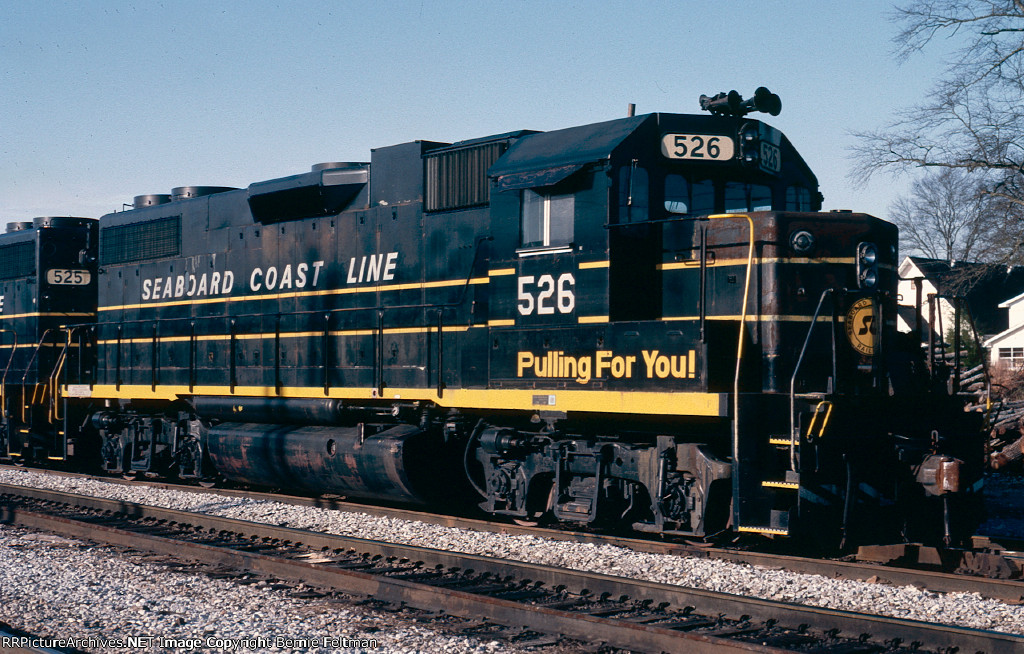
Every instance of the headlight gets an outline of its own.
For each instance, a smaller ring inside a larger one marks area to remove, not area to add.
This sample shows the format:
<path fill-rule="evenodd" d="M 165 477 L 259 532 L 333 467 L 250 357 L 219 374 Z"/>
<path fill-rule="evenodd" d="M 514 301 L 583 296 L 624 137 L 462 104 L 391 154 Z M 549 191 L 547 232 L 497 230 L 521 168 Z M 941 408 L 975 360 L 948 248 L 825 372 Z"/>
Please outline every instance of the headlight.
<path fill-rule="evenodd" d="M 857 270 L 857 279 L 860 287 L 866 289 L 872 289 L 876 287 L 878 282 L 878 250 L 876 244 L 869 242 L 862 242 L 858 244 L 856 264 Z"/>
<path fill-rule="evenodd" d="M 791 237 L 791 247 L 796 253 L 803 254 L 807 254 L 813 249 L 815 241 L 813 236 L 810 232 L 802 230 L 794 233 Z"/>
<path fill-rule="evenodd" d="M 868 266 L 873 266 L 877 261 L 877 249 L 875 245 L 870 243 L 866 243 L 861 246 L 860 258 L 863 265 Z"/>

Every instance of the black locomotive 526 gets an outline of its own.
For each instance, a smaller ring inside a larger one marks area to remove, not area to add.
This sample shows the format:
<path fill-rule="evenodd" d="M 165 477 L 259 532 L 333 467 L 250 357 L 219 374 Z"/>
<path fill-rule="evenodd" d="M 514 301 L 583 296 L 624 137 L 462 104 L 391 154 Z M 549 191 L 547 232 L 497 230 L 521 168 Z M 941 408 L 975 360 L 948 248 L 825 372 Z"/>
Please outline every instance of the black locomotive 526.
<path fill-rule="evenodd" d="M 252 184 L 247 188 L 181 187 L 168 196 L 138 196 L 132 209 L 99 219 L 45 219 L 0 237 L 4 379 L 2 453 L 19 460 L 56 459 L 117 473 L 159 473 L 411 503 L 475 502 L 487 512 L 523 519 L 629 526 L 639 531 L 704 536 L 731 529 L 847 543 L 899 538 L 959 541 L 975 527 L 982 474 L 982 441 L 971 414 L 928 378 L 919 355 L 895 333 L 897 229 L 863 213 L 823 213 L 816 178 L 784 134 L 745 115 L 755 108 L 777 113 L 778 98 L 761 89 L 746 103 L 736 93 L 701 99 L 709 115 L 649 114 L 544 133 L 520 131 L 450 144 L 420 141 L 372 150 L 369 163 L 322 164 L 307 173 Z"/>

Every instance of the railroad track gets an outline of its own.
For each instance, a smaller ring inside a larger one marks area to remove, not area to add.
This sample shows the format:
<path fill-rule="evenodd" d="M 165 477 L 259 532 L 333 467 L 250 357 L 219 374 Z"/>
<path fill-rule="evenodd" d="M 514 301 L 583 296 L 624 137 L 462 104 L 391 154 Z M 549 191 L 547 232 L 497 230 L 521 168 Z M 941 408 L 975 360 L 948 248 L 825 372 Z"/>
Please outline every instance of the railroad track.
<path fill-rule="evenodd" d="M 52 642 L 59 640 L 39 637 L 24 631 L 16 629 L 0 621 L 0 650 L 7 654 L 78 654 L 83 651 L 70 646 L 55 646 L 61 643 Z"/>
<path fill-rule="evenodd" d="M 935 592 L 948 593 L 952 592 L 975 593 L 987 598 L 1016 603 L 1024 603 L 1024 581 L 1017 579 L 995 579 L 914 567 L 902 567 L 871 562 L 813 558 L 745 549 L 718 547 L 682 542 L 671 542 L 513 524 L 506 522 L 437 514 L 403 508 L 385 507 L 322 497 L 315 498 L 247 490 L 218 488 L 209 489 L 149 480 L 129 480 L 72 473 L 45 471 L 49 474 L 101 481 L 120 485 L 156 488 L 255 500 L 279 502 L 288 504 L 367 514 L 485 532 L 533 536 L 553 540 L 615 546 L 639 552 L 716 559 L 793 572 L 853 580 L 871 580 L 898 586 L 913 586 Z M 1005 544 L 1008 549 L 1024 549 L 1024 543 L 1007 540 Z M 0 469 L 24 469 L 0 465 Z"/>
<path fill-rule="evenodd" d="M 850 654 L 959 651 L 998 654 L 1024 651 L 1024 637 L 775 602 L 531 564 L 318 533 L 57 492 L 3 485 L 0 498 L 7 506 L 6 519 L 22 526 L 192 560 L 373 598 L 380 601 L 495 622 L 546 634 L 555 634 L 640 652 L 765 652 L 808 651 Z"/>

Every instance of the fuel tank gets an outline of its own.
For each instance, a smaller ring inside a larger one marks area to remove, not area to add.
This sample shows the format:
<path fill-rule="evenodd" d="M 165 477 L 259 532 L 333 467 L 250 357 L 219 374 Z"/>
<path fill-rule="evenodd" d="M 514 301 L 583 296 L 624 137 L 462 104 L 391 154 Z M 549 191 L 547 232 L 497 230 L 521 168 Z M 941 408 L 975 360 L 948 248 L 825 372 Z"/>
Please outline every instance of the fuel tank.
<path fill-rule="evenodd" d="M 432 447 L 428 435 L 414 425 L 400 424 L 376 432 L 372 426 L 298 426 L 252 423 L 222 423 L 209 430 L 207 437 L 208 452 L 218 472 L 228 479 L 237 482 L 326 493 L 335 493 L 358 498 L 422 504 L 428 502 L 431 471 L 435 469 L 438 447 Z"/>

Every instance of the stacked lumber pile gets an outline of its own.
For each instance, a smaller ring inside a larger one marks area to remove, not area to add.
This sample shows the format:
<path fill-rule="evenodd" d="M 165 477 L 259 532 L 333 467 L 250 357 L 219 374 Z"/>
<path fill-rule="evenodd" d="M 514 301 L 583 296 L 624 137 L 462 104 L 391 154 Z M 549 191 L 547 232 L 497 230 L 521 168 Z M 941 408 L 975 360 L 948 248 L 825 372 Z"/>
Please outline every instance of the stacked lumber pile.
<path fill-rule="evenodd" d="M 984 366 L 980 365 L 961 373 L 960 396 L 971 396 L 976 401 L 967 405 L 966 410 L 986 413 L 989 436 L 987 447 L 990 467 L 995 470 L 1005 470 L 1009 468 L 1021 468 L 1024 461 L 1024 400 L 1015 400 L 1011 389 L 999 387 L 993 388 L 993 396 L 990 402 L 986 394 L 988 387 Z"/>

